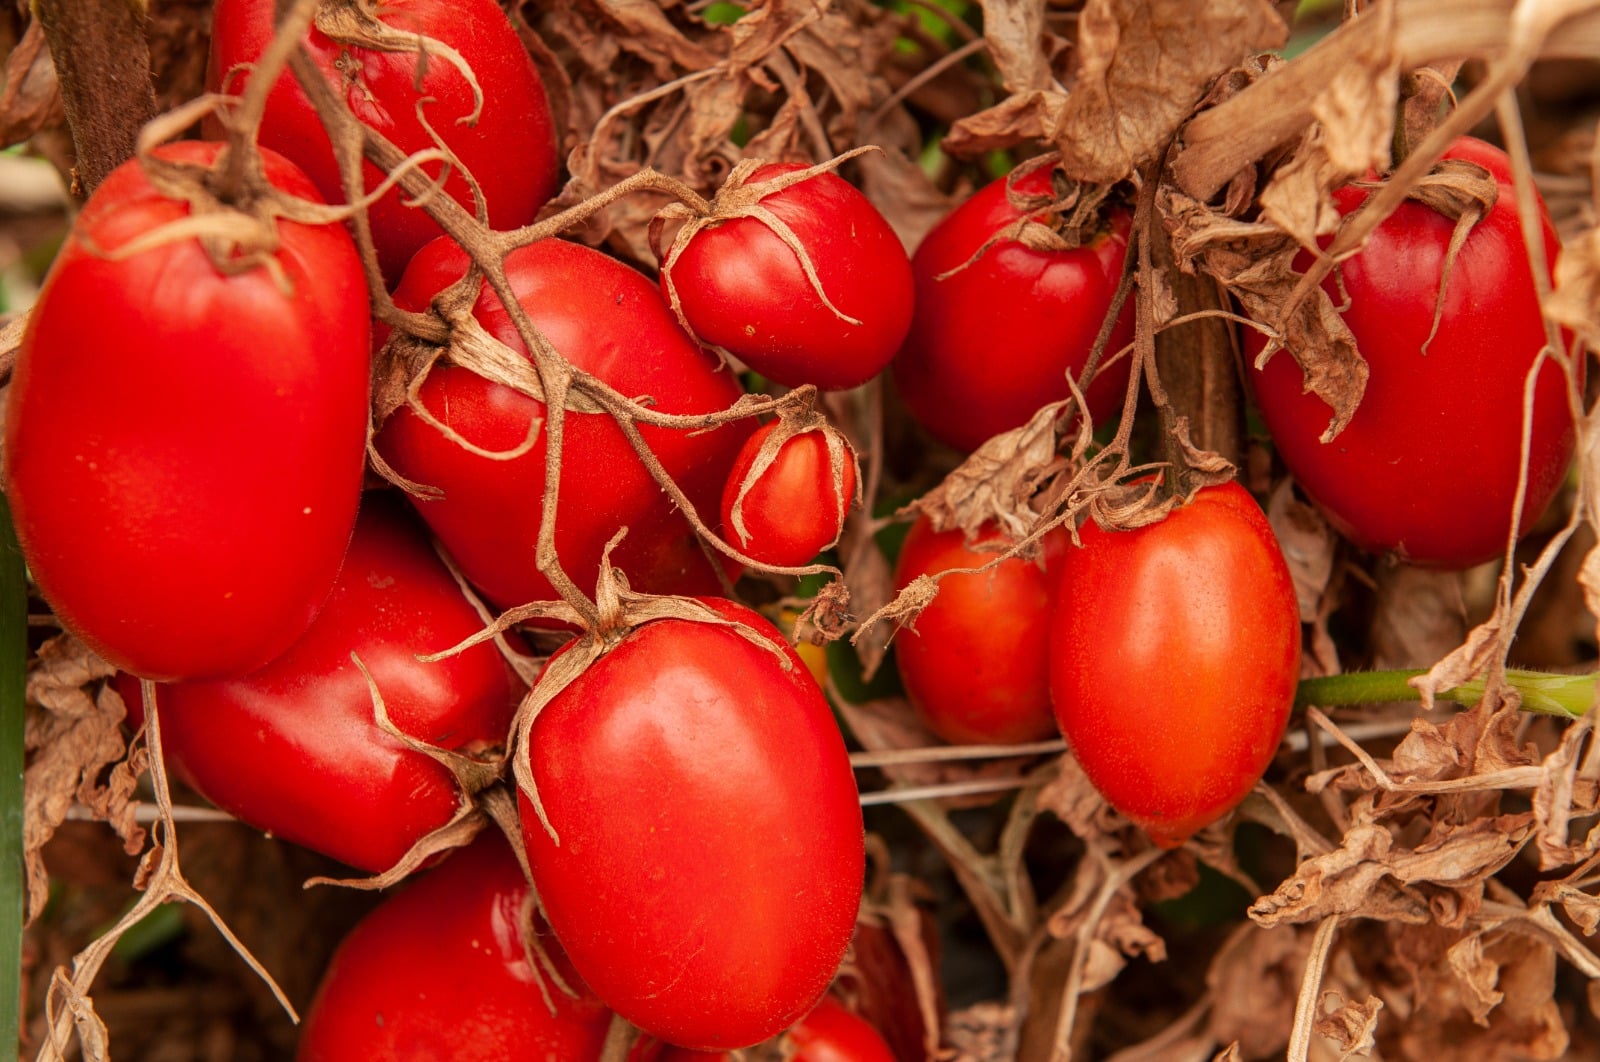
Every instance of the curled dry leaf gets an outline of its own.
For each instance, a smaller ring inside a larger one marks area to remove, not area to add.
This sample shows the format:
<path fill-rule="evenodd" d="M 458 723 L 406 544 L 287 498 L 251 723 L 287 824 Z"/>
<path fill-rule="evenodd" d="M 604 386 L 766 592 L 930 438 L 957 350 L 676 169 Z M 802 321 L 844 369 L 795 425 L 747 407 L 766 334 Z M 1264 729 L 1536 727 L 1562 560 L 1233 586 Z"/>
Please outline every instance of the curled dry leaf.
<path fill-rule="evenodd" d="M 1546 871 L 1583 862 L 1594 854 L 1597 838 L 1592 834 L 1575 845 L 1570 838 L 1571 824 L 1600 812 L 1600 743 L 1593 741 L 1594 715 L 1593 711 L 1565 729 L 1557 746 L 1543 761 L 1544 776 L 1531 797 L 1537 829 L 1536 840 L 1540 869 Z"/>
<path fill-rule="evenodd" d="M 988 439 L 936 487 L 913 502 L 910 508 L 926 513 L 935 532 L 959 528 L 971 539 L 984 525 L 996 524 L 1013 540 L 1022 540 L 1033 530 L 1041 514 L 1033 507 L 1040 486 L 1069 467 L 1057 454 L 1057 427 L 1059 419 L 1076 405 L 1075 398 L 1041 407 L 1026 424 Z"/>
<path fill-rule="evenodd" d="M 1467 632 L 1467 617 L 1460 576 L 1457 572 L 1429 570 L 1402 564 L 1382 564 L 1377 573 L 1377 594 L 1369 637 L 1372 655 L 1370 665 L 1375 670 L 1428 667 L 1459 645 Z"/>
<path fill-rule="evenodd" d="M 1276 486 L 1269 497 L 1266 515 L 1284 555 L 1293 581 L 1302 623 L 1314 623 L 1318 618 L 1321 604 L 1331 581 L 1338 541 L 1337 535 L 1315 507 L 1297 500 L 1291 480 L 1285 479 Z"/>
<path fill-rule="evenodd" d="M 1324 993 L 1322 999 L 1324 1013 L 1315 1020 L 1314 1028 L 1317 1034 L 1333 1041 L 1339 1053 L 1339 1062 L 1343 1062 L 1352 1057 L 1369 1057 L 1373 1052 L 1379 1013 L 1383 1006 L 1382 1000 L 1374 996 L 1368 996 L 1363 1000 L 1344 1001 L 1338 992 L 1330 990 Z M 1338 1002 L 1337 1007 L 1330 1011 L 1326 1010 L 1328 1002 Z"/>
<path fill-rule="evenodd" d="M 60 127 L 65 123 L 64 105 L 42 24 L 34 19 L 0 67 L 0 149 L 25 142 L 41 131 Z"/>
<path fill-rule="evenodd" d="M 1242 1057 L 1261 1058 L 1283 1050 L 1292 1024 L 1302 973 L 1312 940 L 1310 929 L 1280 929 L 1268 932 L 1249 925 L 1240 926 L 1217 952 L 1205 976 L 1212 1007 L 1207 1024 L 1214 1043 L 1233 1043 Z"/>

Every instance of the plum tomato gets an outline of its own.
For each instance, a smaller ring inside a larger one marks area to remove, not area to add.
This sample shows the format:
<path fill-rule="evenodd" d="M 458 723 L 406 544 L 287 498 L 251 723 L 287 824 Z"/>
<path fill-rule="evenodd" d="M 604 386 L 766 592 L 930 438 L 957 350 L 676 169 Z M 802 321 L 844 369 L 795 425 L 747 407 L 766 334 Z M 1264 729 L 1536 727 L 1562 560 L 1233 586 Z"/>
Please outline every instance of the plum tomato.
<path fill-rule="evenodd" d="M 482 629 L 483 622 L 404 505 L 380 494 L 366 500 L 344 567 L 324 609 L 302 639 L 268 666 L 244 678 L 157 686 L 164 749 L 174 772 L 215 804 L 260 829 L 374 873 L 389 869 L 425 834 L 451 820 L 460 799 L 458 786 L 446 767 L 379 729 L 367 681 L 350 657 L 354 653 L 371 673 L 392 723 L 406 735 L 450 750 L 504 743 L 522 686 L 493 644 L 479 645 L 434 663 L 423 663 L 417 656 L 447 649 Z M 139 686 L 124 675 L 117 685 L 132 709 L 142 714 Z"/>
<path fill-rule="evenodd" d="M 463 168 L 482 191 L 491 228 L 507 229 L 529 224 L 558 187 L 560 170 L 555 131 L 543 83 L 512 25 L 494 0 L 386 0 L 373 8 L 373 17 L 399 40 L 369 48 L 332 39 L 315 26 L 307 33 L 306 48 L 331 83 L 340 87 L 355 116 L 409 154 L 445 145 L 461 163 L 444 180 L 444 191 L 470 212 L 476 208 Z M 346 200 L 331 143 L 307 96 L 287 71 L 271 90 L 257 142 L 282 152 L 303 167 L 330 201 Z M 215 5 L 207 80 L 209 91 L 242 92 L 245 80 L 239 72 L 259 59 L 273 39 L 275 0 L 221 0 Z M 406 205 L 402 192 L 392 189 L 369 208 L 372 231 L 383 271 L 392 285 L 412 255 L 441 231 L 421 208 Z M 458 67 L 434 49 L 423 60 L 416 49 L 418 35 L 453 49 L 471 70 L 482 96 Z M 370 193 L 384 178 L 371 162 L 364 164 L 366 188 Z M 440 176 L 440 162 L 421 167 L 432 177 Z"/>
<path fill-rule="evenodd" d="M 158 681 L 240 675 L 266 664 L 302 635 L 332 586 L 354 526 L 363 476 L 369 397 L 369 301 L 355 246 L 341 226 L 278 220 L 270 265 L 221 272 L 195 237 L 165 238 L 130 254 L 132 243 L 190 215 L 190 205 L 157 189 L 137 160 L 122 164 L 101 183 L 78 216 L 29 319 L 7 399 L 4 439 L 5 488 L 29 570 L 60 621 L 111 664 Z M 285 158 L 263 150 L 264 176 L 281 192 L 321 202 L 314 185 Z M 163 145 L 154 153 L 163 163 L 208 166 L 223 145 L 192 141 Z"/>
<path fill-rule="evenodd" d="M 849 945 L 860 902 L 865 868 L 863 820 L 843 738 L 816 683 L 774 627 L 746 607 L 721 599 L 703 601 L 723 620 L 746 625 L 752 636 L 721 623 L 667 617 L 635 627 L 547 703 L 534 721 L 529 746 L 532 779 L 554 835 L 544 827 L 525 791 L 519 801 L 534 884 L 552 928 L 583 979 L 616 1012 L 659 1040 L 702 1050 L 734 1050 L 766 1040 L 809 1012 L 826 989 Z"/>
<path fill-rule="evenodd" d="M 661 283 L 670 300 L 674 295 L 691 330 L 704 342 L 721 347 L 763 375 L 790 388 L 809 383 L 826 390 L 851 388 L 870 380 L 890 362 L 905 335 L 912 316 L 913 283 L 906 253 L 895 232 L 866 196 L 833 172 L 821 172 L 761 198 L 760 204 L 789 228 L 809 257 L 827 302 L 818 296 L 797 255 L 762 218 L 738 216 L 702 227 L 662 261 Z M 755 169 L 745 187 L 806 168 L 798 163 L 772 163 Z M 842 319 L 826 302 L 854 321 Z"/>
<path fill-rule="evenodd" d="M 443 490 L 442 497 L 411 500 L 473 584 L 502 608 L 555 598 L 555 590 L 535 566 L 546 462 L 545 405 L 461 367 L 440 363 L 420 389 L 420 402 L 438 421 L 485 451 L 511 452 L 526 442 L 531 425 L 540 425 L 534 445 L 518 456 L 502 460 L 472 452 L 404 405 L 382 425 L 374 444 L 388 463 L 408 479 Z M 678 414 L 714 412 L 732 405 L 742 393 L 737 380 L 683 332 L 653 284 L 635 271 L 593 249 L 549 238 L 513 251 L 505 260 L 510 284 L 535 325 L 570 363 L 629 396 L 650 396 L 657 411 Z M 564 569 L 581 589 L 593 589 L 603 548 L 621 526 L 630 530 L 611 557 L 636 589 L 658 593 L 716 593 L 721 585 L 691 526 L 659 487 L 609 414 L 569 411 L 565 421 L 565 448 L 554 543 Z M 714 524 L 723 485 L 752 424 L 743 420 L 697 433 L 640 425 L 642 436 L 706 521 Z M 394 296 L 403 310 L 423 311 L 435 296 L 466 275 L 467 254 L 443 237 L 419 252 Z M 485 287 L 472 312 L 488 333 L 518 352 L 526 352 L 509 315 L 496 296 Z"/>
<path fill-rule="evenodd" d="M 324 976 L 302 1027 L 297 1062 L 376 1062 L 399 1059 L 498 1062 L 507 1059 L 555 1059 L 585 1062 L 600 1059 L 612 1014 L 570 974 L 548 934 L 542 944 L 577 995 L 567 996 L 530 957 L 522 933 L 534 911 L 528 883 L 506 840 L 491 831 L 412 881 L 372 911 L 342 940 Z"/>
<path fill-rule="evenodd" d="M 1247 373 L 1270 436 L 1296 482 L 1346 537 L 1365 549 L 1431 568 L 1462 569 L 1505 553 L 1519 477 L 1524 383 L 1547 339 L 1505 153 L 1476 139 L 1462 138 L 1444 154 L 1486 168 L 1500 187 L 1495 203 L 1470 231 L 1447 269 L 1456 223 L 1420 201 L 1405 201 L 1323 285 L 1354 335 L 1370 372 L 1363 398 L 1345 429 L 1327 443 L 1319 441 L 1331 418 L 1328 405 L 1304 389 L 1304 374 L 1286 351 L 1273 355 L 1264 367 Z M 1575 431 L 1561 367 L 1546 361 L 1534 386 L 1527 486 L 1521 532 L 1532 526 L 1554 498 L 1574 453 Z M 1349 214 L 1365 202 L 1370 190 L 1350 185 L 1335 192 L 1340 213 Z M 1546 277 L 1560 245 L 1540 204 Z M 1253 330 L 1246 334 L 1251 353 L 1261 352 L 1265 341 Z M 1429 340 L 1439 291 L 1444 292 L 1436 334 Z M 1302 253 L 1295 268 L 1309 268 L 1311 256 Z"/>
<path fill-rule="evenodd" d="M 881 1034 L 862 1017 L 849 1010 L 829 994 L 810 1013 L 787 1032 L 786 1037 L 795 1052 L 790 1057 L 791 1062 L 895 1062 L 895 1057 Z"/>
<path fill-rule="evenodd" d="M 1300 629 L 1295 591 L 1282 552 L 1260 507 L 1236 481 L 1203 489 L 1159 522 L 1129 531 L 1107 532 L 1091 521 L 1080 528 L 1081 547 L 1067 551 L 1050 637 L 1050 688 L 1060 728 L 1091 781 L 1112 806 L 1146 830 L 1159 846 L 1174 847 L 1232 809 L 1261 778 L 1285 730 L 1299 675 Z"/>
<path fill-rule="evenodd" d="M 759 427 L 741 448 L 722 494 L 721 521 L 727 540 L 751 558 L 767 564 L 792 567 L 809 563 L 819 552 L 836 544 L 856 493 L 856 460 L 848 444 L 842 444 L 842 469 L 837 480 L 832 470 L 827 439 L 821 431 L 806 431 L 785 440 L 765 468 L 747 484 L 763 445 L 777 428 L 779 421 Z"/>
<path fill-rule="evenodd" d="M 911 415 L 934 437 L 962 451 L 971 451 L 996 434 L 1024 425 L 1041 406 L 1070 396 L 1067 374 L 1083 370 L 1121 281 L 1131 220 L 1125 209 L 1110 209 L 1103 230 L 1075 249 L 1036 249 L 1008 236 L 979 253 L 986 243 L 1028 214 L 1007 197 L 1007 178 L 990 183 L 955 209 L 928 233 L 911 259 L 916 288 L 912 326 L 890 372 Z M 1133 339 L 1133 299 L 1128 299 L 1113 329 L 1100 368 L 1084 397 L 1097 425 L 1120 408 L 1132 364 L 1127 356 L 1110 360 Z M 1016 176 L 1011 190 L 1024 197 L 1051 196 L 1051 170 L 1042 167 Z"/>
<path fill-rule="evenodd" d="M 1042 559 L 1009 558 L 983 574 L 954 574 L 939 580 L 937 597 L 895 639 L 895 660 L 908 698 L 930 730 L 953 744 L 1012 744 L 1044 739 L 1056 733 L 1048 682 L 1048 636 L 1054 592 L 1070 537 L 1063 529 L 1045 536 Z M 936 532 L 925 514 L 918 517 L 903 544 L 895 568 L 895 590 L 905 589 L 915 578 L 957 568 L 977 568 L 993 560 L 997 553 L 968 547 L 961 529 Z M 1004 544 L 1004 536 L 996 527 L 987 526 L 974 544 Z"/>

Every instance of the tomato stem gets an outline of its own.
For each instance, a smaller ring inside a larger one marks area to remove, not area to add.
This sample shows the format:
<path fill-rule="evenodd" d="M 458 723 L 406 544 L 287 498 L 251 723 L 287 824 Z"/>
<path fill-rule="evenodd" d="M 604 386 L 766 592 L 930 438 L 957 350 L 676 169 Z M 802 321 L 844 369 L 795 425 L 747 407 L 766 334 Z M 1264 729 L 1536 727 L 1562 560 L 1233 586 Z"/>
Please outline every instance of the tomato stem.
<path fill-rule="evenodd" d="M 1314 706 L 1329 707 L 1369 703 L 1419 701 L 1421 693 L 1409 683 L 1427 671 L 1417 669 L 1352 673 L 1304 679 L 1299 682 L 1296 695 L 1296 707 Z M 1520 693 L 1522 710 L 1576 719 L 1583 717 L 1594 703 L 1598 673 L 1560 674 L 1510 669 L 1505 674 L 1506 682 Z M 1481 679 L 1439 693 L 1438 699 L 1469 706 L 1477 703 L 1484 694 L 1485 684 Z"/>
<path fill-rule="evenodd" d="M 6 501 L 0 495 L 0 1002 L 0 1054 L 15 1055 L 19 1049 L 23 919 L 26 890 L 23 860 L 24 825 L 23 802 L 25 683 L 28 656 L 27 615 L 28 601 L 26 571 Z"/>

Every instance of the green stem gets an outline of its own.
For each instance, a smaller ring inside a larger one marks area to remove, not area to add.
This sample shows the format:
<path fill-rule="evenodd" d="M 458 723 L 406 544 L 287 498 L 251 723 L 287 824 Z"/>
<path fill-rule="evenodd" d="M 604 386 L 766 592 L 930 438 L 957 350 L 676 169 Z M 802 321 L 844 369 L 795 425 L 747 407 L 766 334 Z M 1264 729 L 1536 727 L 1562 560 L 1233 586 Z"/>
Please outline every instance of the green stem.
<path fill-rule="evenodd" d="M 25 885 L 22 853 L 24 822 L 23 799 L 25 684 L 28 648 L 26 571 L 5 499 L 0 494 L 0 1056 L 16 1057 L 20 1046 L 21 966 Z"/>
<path fill-rule="evenodd" d="M 1361 672 L 1302 679 L 1297 686 L 1296 707 L 1313 705 L 1328 707 L 1369 703 L 1419 701 L 1421 696 L 1409 681 L 1427 673 L 1421 669 L 1372 672 Z M 1597 673 L 1570 675 L 1508 669 L 1505 675 L 1508 684 L 1520 691 L 1523 710 L 1579 719 L 1588 712 L 1596 696 Z M 1477 703 L 1484 695 L 1485 685 L 1480 679 L 1439 693 L 1438 699 L 1469 706 Z"/>

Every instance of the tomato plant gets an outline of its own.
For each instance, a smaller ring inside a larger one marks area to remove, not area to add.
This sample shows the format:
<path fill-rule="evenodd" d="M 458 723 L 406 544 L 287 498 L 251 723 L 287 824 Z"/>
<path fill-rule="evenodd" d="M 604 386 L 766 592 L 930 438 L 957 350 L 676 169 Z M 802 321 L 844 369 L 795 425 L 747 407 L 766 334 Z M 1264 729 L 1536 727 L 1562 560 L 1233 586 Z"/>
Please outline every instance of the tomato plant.
<path fill-rule="evenodd" d="M 278 246 L 258 266 L 221 271 L 194 236 L 169 236 L 135 252 L 132 244 L 190 216 L 190 205 L 159 190 L 138 161 L 116 168 L 84 206 L 30 317 L 7 398 L 4 461 L 6 492 L 30 571 L 60 620 L 106 660 L 130 672 L 160 680 L 244 674 L 268 662 L 303 634 L 333 583 L 354 525 L 363 472 L 368 398 L 369 304 L 353 242 L 339 226 L 273 221 Z M 316 189 L 288 160 L 263 151 L 265 178 L 284 192 L 316 201 Z M 205 167 L 215 160 L 220 144 L 184 141 L 156 149 L 159 165 Z"/>
<path fill-rule="evenodd" d="M 157 686 L 168 765 L 212 802 L 254 826 L 374 873 L 389 869 L 425 834 L 450 820 L 460 801 L 459 787 L 446 767 L 379 729 L 367 679 L 352 659 L 353 653 L 369 671 L 394 727 L 415 739 L 456 751 L 503 743 L 522 686 L 492 644 L 479 645 L 431 664 L 416 657 L 447 649 L 482 629 L 482 620 L 403 505 L 379 494 L 366 500 L 343 568 L 326 605 L 305 635 L 273 663 L 244 678 Z M 138 685 L 124 676 L 118 685 L 133 709 L 143 711 Z"/>
<path fill-rule="evenodd" d="M 532 776 L 551 830 L 542 824 L 525 792 L 521 799 L 523 828 L 535 885 L 551 925 L 579 973 L 603 1001 L 640 1028 L 664 1041 L 700 1049 L 736 1049 L 765 1040 L 810 1011 L 833 977 L 850 940 L 862 892 L 865 864 L 862 814 L 843 740 L 818 687 L 775 628 L 745 606 L 709 598 L 705 603 L 722 619 L 748 625 L 755 640 L 722 623 L 670 618 L 639 625 L 549 701 L 534 721 L 529 747 Z"/>
<path fill-rule="evenodd" d="M 611 1014 L 564 969 L 565 980 L 580 994 L 568 997 L 530 957 L 522 936 L 533 909 L 527 880 L 505 840 L 491 831 L 403 888 L 364 918 L 344 939 L 324 975 L 304 1022 L 297 1057 L 301 1062 L 350 1062 L 357 1059 L 449 1059 L 453 1062 L 495 1062 L 506 1059 L 561 1059 L 576 1062 L 600 1058 Z M 560 954 L 547 936 L 542 947 Z"/>
<path fill-rule="evenodd" d="M 307 35 L 306 48 L 333 84 L 343 86 L 345 100 L 356 117 L 410 154 L 443 146 L 459 161 L 444 175 L 443 190 L 469 211 L 476 209 L 467 173 L 482 192 L 491 227 L 506 229 L 528 224 L 557 189 L 560 171 L 554 126 L 542 81 L 510 22 L 494 0 L 386 0 L 365 19 L 350 15 L 355 6 L 329 5 Z M 291 73 L 284 72 L 272 89 L 257 141 L 286 155 L 303 167 L 330 201 L 346 200 L 331 142 L 312 106 Z M 275 0 L 221 0 L 215 5 L 207 79 L 210 90 L 242 91 L 241 67 L 258 61 L 274 36 Z M 369 207 L 371 225 L 383 272 L 392 284 L 419 247 L 439 235 L 437 224 L 393 189 Z M 363 167 L 367 191 L 376 190 L 384 175 L 369 162 Z M 476 85 L 439 47 L 451 48 L 474 74 Z M 444 164 L 432 161 L 421 168 L 432 177 L 440 178 Z"/>
<path fill-rule="evenodd" d="M 915 285 L 915 311 L 910 330 L 891 368 L 895 383 L 911 414 L 932 436 L 960 450 L 972 451 L 993 435 L 1025 424 L 1042 405 L 1069 397 L 1068 373 L 1081 374 L 1111 305 L 1123 271 L 1131 219 L 1125 210 L 1110 208 L 1103 229 L 1072 249 L 1040 246 L 1008 235 L 989 243 L 1025 217 L 1044 224 L 1044 217 L 1012 201 L 1004 178 L 988 185 L 955 209 L 928 233 L 911 259 Z M 1120 408 L 1132 364 L 1126 356 L 1112 360 L 1133 338 L 1133 301 L 1129 299 L 1117 319 L 1095 377 L 1086 393 L 1087 407 L 1097 424 Z M 1030 201 L 1052 197 L 1052 171 L 1043 167 L 1021 173 L 1008 185 L 1010 193 Z"/>
<path fill-rule="evenodd" d="M 808 431 L 788 437 L 760 472 L 751 476 L 766 441 L 779 426 L 777 421 L 758 428 L 743 444 L 723 491 L 721 507 L 722 526 L 729 542 L 754 559 L 777 566 L 801 566 L 837 542 L 856 492 L 856 465 L 853 451 L 840 439 L 842 463 L 837 477 L 832 467 L 827 436 L 821 431 Z"/>
<path fill-rule="evenodd" d="M 912 314 L 913 283 L 905 251 L 890 225 L 863 194 L 834 173 L 823 172 L 764 196 L 759 205 L 788 227 L 809 258 L 826 301 L 819 297 L 797 254 L 764 218 L 744 215 L 714 221 L 667 254 L 660 269 L 663 291 L 676 299 L 689 326 L 702 341 L 721 347 L 764 375 L 791 388 L 808 382 L 826 390 L 854 387 L 874 377 L 889 363 L 906 333 Z M 806 168 L 799 163 L 774 163 L 754 169 L 749 182 L 761 182 Z"/>
<path fill-rule="evenodd" d="M 1171 848 L 1231 810 L 1260 779 L 1284 732 L 1299 675 L 1300 635 L 1297 600 L 1286 563 L 1263 513 L 1245 489 L 1232 482 L 1207 488 L 1159 522 L 1128 531 L 1108 532 L 1089 521 L 1080 530 L 1082 548 L 1067 551 L 1050 637 L 1050 689 L 1061 730 L 1091 781 L 1116 809 L 1146 829 L 1158 844 Z"/>
<path fill-rule="evenodd" d="M 545 479 L 547 438 L 543 403 L 460 367 L 440 364 L 420 388 L 419 401 L 431 416 L 470 443 L 500 457 L 472 452 L 406 405 L 387 419 L 374 441 L 379 452 L 403 476 L 443 491 L 440 497 L 411 499 L 473 584 L 502 607 L 555 598 L 554 589 L 534 565 Z M 514 251 L 505 262 L 511 285 L 533 322 L 566 359 L 626 395 L 650 396 L 658 412 L 688 414 L 723 410 L 743 393 L 734 377 L 682 332 L 654 285 L 637 272 L 588 247 L 545 239 Z M 602 412 L 567 412 L 555 543 L 562 565 L 581 588 L 593 588 L 603 548 L 620 526 L 630 530 L 611 557 L 636 588 L 661 593 L 716 593 L 720 584 L 691 527 L 659 487 L 611 416 Z M 642 436 L 700 513 L 713 522 L 722 489 L 739 448 L 754 427 L 743 421 L 699 434 L 640 425 Z M 419 252 L 394 295 L 401 308 L 419 311 L 467 272 L 467 256 L 443 238 Z M 471 312 L 491 335 L 518 352 L 525 350 L 507 311 L 486 287 Z M 529 437 L 531 426 L 538 432 L 532 447 L 508 459 Z"/>
<path fill-rule="evenodd" d="M 929 730 L 955 744 L 1021 743 L 1051 737 L 1056 731 L 1048 683 L 1048 633 L 1055 586 L 1069 539 L 1064 530 L 1046 535 L 1042 560 L 1011 558 L 982 574 L 953 574 L 940 579 L 937 597 L 896 637 L 895 659 L 906 693 Z M 959 528 L 937 533 L 924 513 L 915 522 L 902 547 L 895 569 L 895 588 L 900 591 L 918 577 L 959 568 L 978 568 L 993 560 L 997 553 L 970 548 Z M 1004 534 L 990 525 L 973 545 L 1004 546 Z"/>
<path fill-rule="evenodd" d="M 1371 370 L 1362 399 L 1347 427 L 1328 443 L 1319 440 L 1330 420 L 1327 404 L 1304 389 L 1304 374 L 1290 357 L 1278 354 L 1248 376 L 1272 440 L 1298 483 L 1345 536 L 1372 552 L 1391 552 L 1408 563 L 1445 568 L 1465 568 L 1505 552 L 1518 485 L 1524 384 L 1547 338 L 1505 153 L 1476 139 L 1463 138 L 1444 155 L 1484 167 L 1498 184 L 1499 194 L 1450 259 L 1456 223 L 1421 201 L 1408 200 L 1376 229 L 1359 253 L 1343 261 L 1323 285 L 1341 312 Z M 1566 474 L 1576 439 L 1563 370 L 1554 362 L 1545 362 L 1534 386 L 1525 505 L 1519 531 L 1527 530 L 1547 508 Z M 1335 192 L 1338 209 L 1347 216 L 1364 204 L 1371 190 L 1353 184 Z M 1547 277 L 1560 245 L 1542 205 L 1543 265 Z M 1260 352 L 1265 340 L 1252 334 L 1252 350 Z M 1309 267 L 1310 256 L 1302 254 L 1296 268 Z"/>

